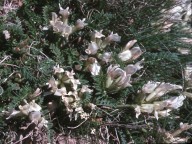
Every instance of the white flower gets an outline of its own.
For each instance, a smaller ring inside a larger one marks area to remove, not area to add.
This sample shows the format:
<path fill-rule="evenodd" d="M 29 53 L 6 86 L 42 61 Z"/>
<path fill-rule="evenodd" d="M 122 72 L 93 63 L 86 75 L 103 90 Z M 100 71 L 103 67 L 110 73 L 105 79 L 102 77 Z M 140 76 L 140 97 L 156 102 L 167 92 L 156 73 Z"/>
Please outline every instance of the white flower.
<path fill-rule="evenodd" d="M 127 61 L 131 59 L 132 55 L 130 50 L 126 50 L 118 54 L 118 57 L 123 61 Z"/>
<path fill-rule="evenodd" d="M 110 65 L 107 70 L 107 75 L 106 88 L 114 90 L 118 90 L 124 88 L 128 86 L 131 86 L 130 81 L 131 75 L 126 73 L 127 72 L 123 70 L 117 65 L 114 66 Z"/>
<path fill-rule="evenodd" d="M 158 115 L 163 116 L 161 117 L 166 117 L 170 115 L 169 111 L 170 113 L 171 111 L 171 109 L 168 109 L 164 110 L 158 111 Z"/>
<path fill-rule="evenodd" d="M 42 128 L 43 126 L 47 128 L 48 127 L 47 123 L 48 125 L 48 121 L 43 117 L 41 117 L 41 120 L 38 125 L 39 128 Z"/>
<path fill-rule="evenodd" d="M 191 128 L 192 128 L 192 123 L 190 126 L 188 123 L 184 123 L 182 121 L 180 124 L 180 128 L 182 131 L 187 130 Z"/>
<path fill-rule="evenodd" d="M 62 33 L 63 30 L 65 26 L 63 23 L 64 22 L 58 21 L 57 20 L 54 24 L 53 26 L 52 24 L 53 30 L 54 32 L 58 33 Z"/>
<path fill-rule="evenodd" d="M 136 114 L 136 118 L 138 118 L 141 113 L 141 111 L 140 106 L 137 105 L 134 110 L 135 110 Z"/>
<path fill-rule="evenodd" d="M 142 52 L 139 46 L 135 47 L 134 46 L 131 50 L 131 47 L 138 41 L 136 40 L 132 40 L 128 42 L 122 52 L 119 53 L 118 56 L 122 61 L 126 61 L 133 60 L 137 59 L 142 53 Z"/>
<path fill-rule="evenodd" d="M 191 54 L 191 50 L 188 48 L 178 48 L 178 50 L 181 54 L 186 55 L 187 55 Z"/>
<path fill-rule="evenodd" d="M 150 93 L 146 98 L 145 100 L 147 101 L 151 101 L 158 98 L 171 91 L 179 89 L 182 89 L 182 86 L 172 84 L 168 83 L 163 83 L 165 82 L 159 83 L 161 82 L 149 82 L 145 85 L 144 85 L 142 89 L 145 90 L 142 92 L 147 93 L 145 92 L 149 93 L 150 91 Z"/>
<path fill-rule="evenodd" d="M 144 59 L 138 62 L 134 65 L 132 64 L 128 65 L 123 69 L 125 70 L 127 74 L 131 74 L 132 75 L 136 73 L 136 72 L 142 68 L 144 67 L 140 65 L 143 63 Z"/>
<path fill-rule="evenodd" d="M 83 85 L 80 91 L 82 93 L 89 92 L 87 93 L 92 93 L 94 91 L 90 89 L 89 90 L 88 85 Z"/>
<path fill-rule="evenodd" d="M 133 40 L 129 41 L 126 45 L 124 49 L 127 50 L 131 48 L 137 41 L 138 40 Z"/>
<path fill-rule="evenodd" d="M 59 73 L 63 73 L 64 71 L 64 69 L 62 68 L 60 68 L 59 64 L 53 67 L 54 73 L 54 74 Z"/>
<path fill-rule="evenodd" d="M 141 49 L 139 47 L 135 47 L 130 50 L 128 48 L 127 50 L 123 50 L 122 52 L 118 54 L 118 56 L 122 61 L 126 61 L 133 60 L 137 59 L 142 53 Z"/>
<path fill-rule="evenodd" d="M 62 98 L 62 103 L 63 101 L 65 105 L 68 109 L 70 107 L 71 103 L 75 102 L 74 101 L 74 98 L 71 96 L 66 96 L 68 97 L 64 96 Z"/>
<path fill-rule="evenodd" d="M 188 81 L 192 80 L 192 63 L 188 63 L 185 68 L 184 70 L 185 74 L 184 75 L 186 80 Z"/>
<path fill-rule="evenodd" d="M 4 30 L 3 33 L 5 37 L 6 40 L 10 38 L 10 34 L 8 30 Z"/>
<path fill-rule="evenodd" d="M 14 117 L 16 117 L 24 115 L 20 112 L 22 111 L 14 110 L 14 109 L 10 111 L 3 111 L 1 112 L 9 117 L 6 118 L 7 120 Z"/>
<path fill-rule="evenodd" d="M 39 88 L 37 88 L 33 94 L 32 94 L 28 96 L 32 99 L 34 99 L 42 93 L 41 89 Z"/>
<path fill-rule="evenodd" d="M 139 48 L 141 47 L 135 47 L 130 50 L 132 55 L 132 58 L 130 59 L 134 60 L 138 58 L 142 53 L 141 49 Z"/>
<path fill-rule="evenodd" d="M 74 79 L 74 76 L 75 74 L 73 70 L 71 72 L 67 71 L 65 71 L 65 75 L 69 78 L 67 79 Z"/>
<path fill-rule="evenodd" d="M 81 84 L 79 80 L 77 79 L 71 79 L 72 86 L 73 90 L 77 90 L 78 85 Z"/>
<path fill-rule="evenodd" d="M 167 110 L 156 111 L 155 109 L 154 114 L 154 115 L 157 120 L 159 119 L 159 116 L 164 117 L 166 117 L 170 115 L 170 113 L 168 113 L 172 110 L 170 109 L 165 109 Z"/>
<path fill-rule="evenodd" d="M 101 67 L 96 59 L 92 57 L 89 57 L 87 60 L 88 64 L 87 68 L 91 73 L 91 74 L 95 76 L 95 75 L 99 75 Z"/>
<path fill-rule="evenodd" d="M 97 52 L 99 48 L 96 42 L 92 42 L 91 40 L 91 43 L 89 43 L 88 49 L 85 50 L 86 53 L 90 55 L 95 55 Z"/>
<path fill-rule="evenodd" d="M 90 107 L 91 110 L 95 110 L 97 106 L 95 104 L 91 103 L 90 104 L 89 102 L 88 107 Z"/>
<path fill-rule="evenodd" d="M 96 134 L 96 129 L 95 128 L 91 128 L 91 134 L 94 135 Z"/>
<path fill-rule="evenodd" d="M 57 14 L 54 12 L 52 12 L 52 21 L 51 19 L 50 23 L 53 27 L 58 20 Z"/>
<path fill-rule="evenodd" d="M 36 125 L 41 118 L 41 112 L 39 111 L 33 111 L 29 113 L 29 117 L 30 121 L 36 123 Z"/>
<path fill-rule="evenodd" d="M 137 72 L 137 67 L 135 65 L 131 64 L 129 66 L 128 64 L 125 68 L 126 73 L 129 74 L 133 75 L 133 74 Z"/>
<path fill-rule="evenodd" d="M 62 8 L 60 4 L 59 3 L 59 7 L 60 9 L 59 14 L 61 14 L 64 19 L 67 19 L 68 18 L 70 14 L 69 9 L 69 7 L 68 7 L 65 9 Z"/>
<path fill-rule="evenodd" d="M 138 105 L 135 106 L 136 118 L 138 118 L 138 116 L 142 113 L 152 113 L 154 110 L 154 105 L 152 104 L 141 104 L 140 106 Z"/>
<path fill-rule="evenodd" d="M 63 88 L 58 89 L 55 91 L 54 95 L 59 96 L 63 96 L 67 95 L 67 91 L 65 87 L 61 87 Z"/>
<path fill-rule="evenodd" d="M 106 63 L 111 62 L 112 58 L 112 52 L 105 52 L 105 53 L 98 55 L 98 58 L 102 60 L 102 61 Z"/>
<path fill-rule="evenodd" d="M 48 85 L 48 88 L 51 88 L 53 93 L 54 92 L 57 90 L 58 81 L 55 80 L 53 76 L 49 81 L 49 82 L 45 84 Z"/>
<path fill-rule="evenodd" d="M 99 39 L 103 37 L 104 37 L 106 36 L 102 34 L 102 32 L 103 30 L 98 31 L 96 30 L 95 29 L 94 37 Z"/>
<path fill-rule="evenodd" d="M 35 111 L 40 111 L 42 109 L 38 104 L 37 105 L 33 99 L 30 103 L 27 103 L 25 99 L 25 104 L 26 103 L 24 106 L 19 105 L 19 109 L 24 115 L 28 115 L 30 112 Z"/>
<path fill-rule="evenodd" d="M 147 94 L 152 93 L 155 89 L 160 83 L 161 82 L 156 82 L 148 81 L 148 83 L 144 85 L 143 84 L 142 91 L 142 92 Z"/>
<path fill-rule="evenodd" d="M 107 38 L 106 36 L 106 40 L 105 38 L 106 42 L 110 43 L 113 42 L 119 42 L 121 39 L 121 35 L 120 37 L 117 33 L 115 34 L 114 35 L 112 31 L 111 33 Z"/>
<path fill-rule="evenodd" d="M 84 112 L 80 113 L 80 118 L 83 119 L 88 119 L 90 115 L 88 113 Z"/>
<path fill-rule="evenodd" d="M 67 39 L 68 39 L 69 35 L 72 34 L 73 30 L 71 26 L 66 25 L 63 27 L 63 31 L 62 29 L 61 35 Z"/>
<path fill-rule="evenodd" d="M 172 97 L 168 99 L 163 101 L 166 105 L 167 108 L 176 109 L 177 109 L 183 105 L 183 102 L 186 97 L 182 95 L 181 95 L 177 97 Z"/>
<path fill-rule="evenodd" d="M 85 24 L 85 20 L 87 19 L 83 18 L 82 20 L 78 19 L 76 22 L 75 27 L 77 30 L 83 29 L 87 24 L 86 22 Z"/>

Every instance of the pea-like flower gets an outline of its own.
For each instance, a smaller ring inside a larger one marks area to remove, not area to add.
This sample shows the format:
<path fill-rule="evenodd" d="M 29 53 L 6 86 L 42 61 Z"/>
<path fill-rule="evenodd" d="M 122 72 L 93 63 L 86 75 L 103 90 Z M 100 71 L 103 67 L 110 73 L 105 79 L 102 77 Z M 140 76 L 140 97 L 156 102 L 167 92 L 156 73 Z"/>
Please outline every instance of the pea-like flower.
<path fill-rule="evenodd" d="M 5 119 L 9 119 L 11 118 L 21 116 L 25 116 L 23 115 L 27 116 L 30 114 L 28 113 L 35 112 L 40 112 L 41 108 L 42 109 L 39 105 L 35 103 L 35 100 L 33 100 L 30 102 L 29 103 L 25 100 L 24 99 L 25 105 L 21 106 L 23 105 L 19 105 L 19 110 L 12 110 L 11 112 L 3 111 L 3 113 L 4 113 L 9 116 Z"/>
<path fill-rule="evenodd" d="M 99 54 L 98 57 L 101 61 L 102 59 L 102 62 L 108 63 L 112 61 L 112 52 L 104 52 L 103 54 Z"/>
<path fill-rule="evenodd" d="M 61 88 L 56 90 L 54 94 L 56 96 L 63 96 L 67 95 L 67 91 L 65 87 L 63 87 Z"/>
<path fill-rule="evenodd" d="M 120 65 L 115 65 L 113 66 L 111 65 L 108 67 L 107 74 L 106 88 L 110 90 L 116 91 L 120 89 L 124 88 L 128 86 L 131 86 L 130 81 L 131 75 L 126 73 L 126 71 L 125 71 L 118 66 Z"/>
<path fill-rule="evenodd" d="M 107 38 L 106 36 L 105 40 L 107 43 L 116 42 L 120 42 L 121 38 L 122 37 L 117 34 L 118 33 L 115 34 L 114 35 L 112 31 L 111 33 Z"/>
<path fill-rule="evenodd" d="M 149 82 L 143 86 L 139 96 L 140 102 L 142 104 L 134 106 L 135 107 L 136 117 L 137 118 L 142 113 L 153 113 L 156 119 L 158 120 L 159 116 L 161 117 L 165 117 L 168 116 L 173 109 L 177 109 L 183 105 L 183 101 L 185 100 L 186 96 L 182 95 L 171 97 L 167 99 L 159 101 L 156 100 L 158 99 L 169 92 L 180 89 L 182 89 L 182 87 L 181 86 L 168 83 L 154 82 Z"/>
<path fill-rule="evenodd" d="M 85 24 L 85 20 L 87 19 L 83 18 L 82 20 L 80 19 L 77 20 L 75 25 L 75 29 L 78 30 L 80 30 L 84 28 L 87 24 L 86 22 Z"/>
<path fill-rule="evenodd" d="M 65 70 L 58 65 L 57 65 L 53 67 L 54 73 L 54 74 L 59 73 L 63 73 L 64 71 Z"/>
<path fill-rule="evenodd" d="M 101 67 L 96 58 L 90 57 L 87 59 L 87 65 L 86 69 L 91 72 L 91 74 L 95 76 L 95 75 L 99 75 Z"/>
<path fill-rule="evenodd" d="M 59 7 L 60 9 L 59 14 L 61 14 L 64 19 L 67 19 L 68 18 L 70 14 L 69 9 L 69 7 L 68 7 L 65 9 L 62 8 L 60 4 L 59 3 Z"/>
<path fill-rule="evenodd" d="M 77 30 L 83 29 L 87 24 L 85 22 L 85 18 L 81 20 L 82 19 L 78 19 L 75 26 L 71 25 L 68 24 L 68 18 L 70 14 L 69 9 L 69 7 L 68 7 L 65 9 L 62 8 L 60 4 L 59 5 L 60 10 L 59 13 L 62 17 L 63 18 L 58 17 L 58 15 L 54 12 L 52 12 L 52 20 L 50 20 L 50 24 L 53 28 L 53 31 L 60 34 L 68 40 L 69 36 L 70 35 Z"/>
<path fill-rule="evenodd" d="M 132 75 L 136 73 L 136 72 L 142 68 L 141 64 L 142 64 L 144 60 L 142 60 L 138 62 L 134 65 L 132 64 L 128 65 L 123 69 L 120 68 L 119 65 L 113 65 L 115 66 L 110 65 L 107 70 L 107 74 L 106 87 L 110 92 L 111 89 L 111 92 L 117 91 L 121 89 L 123 89 L 127 87 L 132 86 L 131 83 L 132 83 L 131 78 Z"/>
<path fill-rule="evenodd" d="M 10 39 L 11 35 L 10 37 L 10 34 L 8 30 L 4 30 L 3 33 L 5 37 L 6 40 Z"/>
<path fill-rule="evenodd" d="M 95 42 L 98 40 L 96 39 L 102 39 L 100 38 L 104 37 L 106 36 L 102 34 L 102 32 L 103 30 L 98 31 L 96 30 L 92 33 L 91 38 L 91 40 Z"/>
<path fill-rule="evenodd" d="M 33 100 L 29 103 L 28 104 L 26 100 L 23 101 L 26 103 L 24 106 L 19 105 L 19 109 L 23 114 L 28 115 L 30 112 L 35 111 L 40 111 L 42 109 L 39 105 L 35 103 L 35 100 Z"/>
<path fill-rule="evenodd" d="M 95 43 L 97 42 L 92 42 L 92 40 L 88 47 L 89 48 L 85 50 L 86 53 L 90 55 L 95 55 L 97 52 L 99 48 L 97 44 Z"/>
<path fill-rule="evenodd" d="M 122 52 L 118 54 L 118 57 L 123 61 L 129 61 L 137 59 L 142 53 L 142 52 L 139 46 L 133 47 L 131 50 L 130 48 L 138 41 L 136 40 L 132 40 L 128 42 Z"/>
<path fill-rule="evenodd" d="M 160 82 L 150 82 L 150 81 L 142 87 L 143 94 L 144 93 L 146 93 L 150 94 L 146 97 L 147 98 L 144 100 L 148 102 L 158 98 L 171 91 L 179 89 L 182 89 L 182 86 L 172 84 L 168 83 Z"/>

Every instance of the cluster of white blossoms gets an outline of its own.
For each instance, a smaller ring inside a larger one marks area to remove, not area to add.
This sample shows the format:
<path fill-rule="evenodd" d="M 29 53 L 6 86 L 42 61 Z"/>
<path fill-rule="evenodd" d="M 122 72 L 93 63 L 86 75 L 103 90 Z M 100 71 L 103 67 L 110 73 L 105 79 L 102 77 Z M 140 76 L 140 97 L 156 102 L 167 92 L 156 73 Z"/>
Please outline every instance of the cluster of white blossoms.
<path fill-rule="evenodd" d="M 121 89 L 123 89 L 127 87 L 132 86 L 131 83 L 132 83 L 131 76 L 135 74 L 136 72 L 142 68 L 144 67 L 140 65 L 142 64 L 144 60 L 140 60 L 142 61 L 139 61 L 135 64 L 130 64 L 128 65 L 123 69 L 120 68 L 119 65 L 110 65 L 107 70 L 107 75 L 106 86 L 107 90 L 111 93 L 115 92 Z"/>
<path fill-rule="evenodd" d="M 178 22 L 178 21 L 181 22 L 183 18 L 185 23 L 186 22 L 189 21 L 192 13 L 191 5 L 191 1 L 189 0 L 175 0 L 176 6 L 175 6 L 169 10 L 168 11 L 162 10 L 162 11 L 164 15 L 165 19 L 169 19 L 170 21 L 175 22 L 175 21 Z"/>
<path fill-rule="evenodd" d="M 88 48 L 84 51 L 90 56 L 83 60 L 86 60 L 86 70 L 91 72 L 91 74 L 95 76 L 95 75 L 99 75 L 101 68 L 101 64 L 103 64 L 108 63 L 112 61 L 112 52 L 108 52 L 105 50 L 107 46 L 111 44 L 113 42 L 119 42 L 121 38 L 117 33 L 115 34 L 114 35 L 112 31 L 111 34 L 106 37 L 102 34 L 102 30 L 99 31 L 95 30 L 91 35 L 91 41 L 88 45 Z M 101 61 L 99 64 L 98 60 Z"/>
<path fill-rule="evenodd" d="M 72 120 L 74 118 L 76 121 L 79 116 L 80 116 L 81 119 L 86 119 L 89 117 L 89 113 L 84 112 L 82 105 L 80 101 L 84 93 L 91 93 L 92 91 L 93 90 L 89 89 L 87 85 L 82 85 L 80 89 L 79 86 L 81 84 L 79 80 L 74 77 L 75 74 L 73 70 L 71 71 L 63 71 L 65 70 L 58 65 L 56 66 L 54 66 L 54 74 L 55 78 L 53 77 L 51 78 L 47 84 L 51 91 L 55 96 L 60 96 L 66 108 L 66 110 L 69 115 L 70 120 Z"/>
<path fill-rule="evenodd" d="M 44 126 L 47 127 L 47 125 L 48 121 L 43 118 L 45 117 L 42 117 L 41 110 L 42 110 L 41 106 L 39 106 L 36 102 L 35 104 L 35 100 L 30 101 L 29 104 L 25 99 L 24 101 L 24 105 L 20 105 L 18 106 L 19 110 L 15 110 L 15 109 L 8 111 L 1 111 L 5 114 L 3 115 L 9 116 L 5 119 L 9 119 L 17 117 L 26 116 L 28 117 L 30 121 L 35 123 L 40 128 Z"/>
<path fill-rule="evenodd" d="M 52 12 L 52 21 L 51 19 L 50 24 L 53 28 L 53 31 L 57 33 L 59 33 L 68 40 L 69 35 L 70 35 L 75 32 L 84 28 L 87 24 L 85 23 L 85 19 L 84 17 L 81 21 L 81 19 L 78 19 L 75 24 L 76 25 L 69 25 L 68 20 L 68 18 L 70 14 L 69 7 L 68 7 L 65 9 L 63 9 L 60 5 L 59 3 L 59 9 L 60 7 L 59 15 L 60 13 L 61 17 L 57 17 L 59 16 L 54 12 Z"/>
<path fill-rule="evenodd" d="M 84 51 L 86 52 L 88 56 L 81 59 L 82 60 L 86 61 L 85 63 L 86 67 L 85 70 L 90 72 L 93 76 L 101 74 L 100 73 L 100 71 L 102 67 L 102 65 L 106 64 L 110 64 L 107 70 L 107 75 L 106 86 L 107 90 L 111 93 L 117 92 L 118 90 L 123 89 L 129 86 L 131 86 L 132 81 L 131 80 L 131 76 L 135 74 L 136 72 L 142 68 L 144 68 L 140 65 L 142 64 L 144 60 L 139 61 L 135 64 L 128 64 L 126 67 L 122 68 L 117 64 L 111 64 L 109 63 L 113 63 L 112 52 L 108 52 L 105 48 L 114 42 L 120 42 L 121 38 L 117 33 L 115 34 L 111 31 L 110 35 L 106 36 L 102 34 L 102 30 L 99 31 L 95 30 L 91 35 L 91 41 L 88 45 L 88 48 Z M 130 40 L 123 49 L 118 55 L 118 58 L 123 62 L 129 63 L 137 59 L 142 53 L 141 48 L 137 45 L 136 44 L 137 40 Z"/>
<path fill-rule="evenodd" d="M 133 106 L 135 107 L 136 115 L 136 119 L 142 113 L 149 113 L 149 114 L 153 113 L 156 119 L 158 120 L 159 117 L 165 117 L 170 115 L 170 113 L 168 113 L 174 109 L 177 109 L 183 105 L 183 102 L 186 97 L 182 95 L 171 97 L 165 100 L 158 101 L 160 100 L 157 99 L 162 98 L 162 96 L 170 92 L 177 90 L 182 89 L 182 86 L 172 84 L 168 83 L 160 82 L 153 82 L 149 81 L 148 83 L 143 86 L 139 96 L 140 98 L 140 102 L 141 104 Z"/>

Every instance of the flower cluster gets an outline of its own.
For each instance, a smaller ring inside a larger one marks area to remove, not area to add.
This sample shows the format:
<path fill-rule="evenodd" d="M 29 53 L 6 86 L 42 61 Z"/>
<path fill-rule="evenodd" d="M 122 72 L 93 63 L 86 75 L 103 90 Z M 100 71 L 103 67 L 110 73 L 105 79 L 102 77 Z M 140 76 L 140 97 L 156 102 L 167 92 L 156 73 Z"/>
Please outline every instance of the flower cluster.
<path fill-rule="evenodd" d="M 112 52 L 110 52 L 106 51 L 106 47 L 112 43 L 115 42 L 119 42 L 121 38 L 117 33 L 115 35 L 112 31 L 106 38 L 106 36 L 102 34 L 102 30 L 99 31 L 95 30 L 91 35 L 91 41 L 88 46 L 88 48 L 84 51 L 86 52 L 88 56 L 81 56 L 81 60 L 84 60 L 86 64 L 85 70 L 90 71 L 93 76 L 98 75 L 100 74 L 101 66 L 105 64 L 108 64 L 113 62 L 112 56 Z M 121 89 L 123 89 L 129 86 L 131 86 L 132 81 L 131 80 L 131 76 L 136 73 L 136 72 L 142 68 L 141 64 L 142 64 L 144 60 L 142 60 L 134 64 L 130 64 L 128 65 L 122 69 L 118 64 L 110 64 L 107 70 L 106 90 L 107 89 L 111 93 L 116 92 Z M 132 62 L 132 61 L 137 59 L 142 53 L 142 52 L 139 46 L 135 46 L 137 40 L 130 40 L 126 45 L 122 51 L 118 54 L 118 58 L 123 62 Z"/>
<path fill-rule="evenodd" d="M 18 106 L 19 110 L 16 110 L 14 109 L 10 111 L 3 111 L 3 113 L 7 116 L 9 116 L 5 119 L 9 119 L 20 116 L 27 116 L 31 122 L 33 122 L 39 125 L 37 126 L 39 127 L 43 127 L 43 126 L 47 127 L 47 125 L 48 121 L 43 118 L 40 111 L 41 111 L 42 108 L 36 103 L 35 104 L 35 100 L 30 101 L 29 104 L 25 99 L 24 101 L 25 105 L 20 105 Z"/>
<path fill-rule="evenodd" d="M 69 7 L 68 7 L 65 9 L 63 9 L 59 4 L 60 9 L 59 13 L 61 16 L 61 18 L 59 17 L 58 16 L 55 12 L 52 12 L 52 21 L 51 19 L 50 24 L 53 28 L 53 31 L 57 33 L 59 33 L 68 40 L 69 35 L 70 35 L 76 31 L 79 30 L 83 29 L 87 24 L 85 22 L 85 18 L 81 19 L 83 20 L 79 19 L 77 20 L 75 25 L 69 25 L 68 22 L 68 18 L 70 14 Z"/>
<path fill-rule="evenodd" d="M 101 63 L 102 64 L 108 63 L 112 61 L 112 52 L 109 52 L 105 51 L 106 47 L 112 43 L 115 42 L 119 42 L 121 38 L 117 33 L 115 35 L 112 31 L 111 34 L 106 37 L 102 34 L 102 30 L 99 31 L 95 30 L 91 35 L 91 41 L 88 45 L 88 47 L 85 51 L 85 52 L 89 57 L 82 59 L 86 61 L 86 70 L 91 72 L 91 74 L 95 76 L 95 75 L 99 75 L 101 67 Z M 100 62 L 100 63 L 98 62 L 99 60 Z"/>
<path fill-rule="evenodd" d="M 107 76 L 106 87 L 109 91 L 111 93 L 115 92 L 121 89 L 123 89 L 129 86 L 131 86 L 132 80 L 131 81 L 131 76 L 136 73 L 136 72 L 142 68 L 144 68 L 140 65 L 143 63 L 143 60 L 140 61 L 133 65 L 134 64 L 130 64 L 128 65 L 123 69 L 120 68 L 119 65 L 110 65 L 107 70 Z"/>
<path fill-rule="evenodd" d="M 55 96 L 60 96 L 66 108 L 66 110 L 69 115 L 70 120 L 72 120 L 73 116 L 76 121 L 79 115 L 81 119 L 87 119 L 89 116 L 89 114 L 85 112 L 84 111 L 80 102 L 82 96 L 85 92 L 90 93 L 93 91 L 87 87 L 89 86 L 85 85 L 82 85 L 82 87 L 80 89 L 78 88 L 80 84 L 81 84 L 79 80 L 74 77 L 75 74 L 73 70 L 71 71 L 66 71 L 58 65 L 56 66 L 54 66 L 54 76 L 57 78 L 52 77 L 47 84 L 50 89 L 51 87 L 51 92 L 54 93 Z"/>
<path fill-rule="evenodd" d="M 182 95 L 172 97 L 165 100 L 159 101 L 157 100 L 167 93 L 175 90 L 182 89 L 182 87 L 178 85 L 174 85 L 169 83 L 153 82 L 149 82 L 143 86 L 141 91 L 140 98 L 140 105 L 136 105 L 135 107 L 136 115 L 136 119 L 142 113 L 154 113 L 155 118 L 158 120 L 159 116 L 164 117 L 165 117 L 171 114 L 169 112 L 173 110 L 173 109 L 177 109 L 183 105 L 183 101 L 186 97 Z"/>

